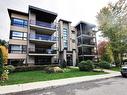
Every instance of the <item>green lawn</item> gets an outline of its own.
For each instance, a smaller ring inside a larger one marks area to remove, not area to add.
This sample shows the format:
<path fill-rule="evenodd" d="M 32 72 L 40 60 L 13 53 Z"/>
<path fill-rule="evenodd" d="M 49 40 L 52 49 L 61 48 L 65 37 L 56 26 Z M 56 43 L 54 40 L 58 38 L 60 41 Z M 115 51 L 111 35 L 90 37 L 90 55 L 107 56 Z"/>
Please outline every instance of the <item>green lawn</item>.
<path fill-rule="evenodd" d="M 43 71 L 35 71 L 21 72 L 11 73 L 9 76 L 9 80 L 4 82 L 5 83 L 1 83 L 1 85 L 8 85 L 15 84 L 26 83 L 31 82 L 44 81 L 51 80 L 60 79 L 73 77 L 86 76 L 92 75 L 103 74 L 107 74 L 103 72 L 87 72 L 79 71 L 79 69 L 77 68 L 72 68 L 70 69 L 65 69 L 65 72 L 63 73 L 53 73 L 49 74 Z"/>
<path fill-rule="evenodd" d="M 111 70 L 116 71 L 120 71 L 121 68 L 119 67 L 112 67 Z"/>

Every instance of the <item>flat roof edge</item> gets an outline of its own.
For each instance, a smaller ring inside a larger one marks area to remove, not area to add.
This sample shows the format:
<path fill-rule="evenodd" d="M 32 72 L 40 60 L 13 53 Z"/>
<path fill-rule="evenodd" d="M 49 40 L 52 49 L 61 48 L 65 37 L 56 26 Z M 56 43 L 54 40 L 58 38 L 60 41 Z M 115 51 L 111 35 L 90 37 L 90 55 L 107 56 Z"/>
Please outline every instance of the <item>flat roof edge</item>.
<path fill-rule="evenodd" d="M 12 12 L 17 13 L 18 13 L 26 15 L 28 15 L 28 13 L 26 12 L 16 10 L 8 8 L 7 9 L 9 13 L 14 13 Z"/>
<path fill-rule="evenodd" d="M 96 25 L 83 21 L 79 21 L 75 26 L 76 27 L 81 23 L 83 23 L 91 26 L 96 27 Z"/>
<path fill-rule="evenodd" d="M 71 23 L 73 22 L 67 20 L 61 19 L 59 19 L 59 21 L 63 21 Z"/>
<path fill-rule="evenodd" d="M 57 16 L 58 14 L 54 12 L 43 9 L 33 6 L 29 5 L 29 9 L 32 9 L 42 11 L 47 13 L 52 14 Z"/>

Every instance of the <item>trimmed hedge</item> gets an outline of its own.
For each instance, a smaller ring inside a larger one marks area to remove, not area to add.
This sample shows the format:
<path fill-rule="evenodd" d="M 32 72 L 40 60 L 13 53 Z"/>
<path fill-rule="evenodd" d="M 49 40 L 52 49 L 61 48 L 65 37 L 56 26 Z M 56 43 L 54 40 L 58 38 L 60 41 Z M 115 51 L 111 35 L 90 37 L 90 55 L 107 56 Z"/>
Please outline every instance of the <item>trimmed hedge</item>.
<path fill-rule="evenodd" d="M 12 65 L 8 65 L 4 66 L 5 71 L 6 70 L 9 70 L 9 73 L 11 73 L 15 71 L 15 67 Z"/>
<path fill-rule="evenodd" d="M 99 61 L 99 67 L 105 69 L 110 69 L 111 68 L 111 64 L 105 61 L 101 61 L 100 63 Z"/>
<path fill-rule="evenodd" d="M 81 61 L 78 66 L 80 71 L 92 71 L 94 68 L 93 62 L 90 60 L 86 60 L 88 61 Z"/>
<path fill-rule="evenodd" d="M 14 72 L 18 72 L 31 71 L 39 70 L 43 70 L 47 67 L 50 65 L 48 65 L 33 65 L 29 66 L 19 66 L 15 67 L 15 68 Z M 53 67 L 57 65 L 51 65 L 49 66 Z"/>

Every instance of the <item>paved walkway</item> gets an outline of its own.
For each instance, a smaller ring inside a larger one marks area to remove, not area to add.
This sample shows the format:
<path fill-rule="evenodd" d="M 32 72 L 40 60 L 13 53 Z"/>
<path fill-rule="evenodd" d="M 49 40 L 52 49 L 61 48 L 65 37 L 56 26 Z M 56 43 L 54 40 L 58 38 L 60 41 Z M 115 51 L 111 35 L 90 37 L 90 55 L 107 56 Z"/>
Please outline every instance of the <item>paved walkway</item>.
<path fill-rule="evenodd" d="M 84 82 L 89 81 L 103 79 L 109 78 L 117 76 L 121 75 L 120 74 L 120 72 L 113 71 L 109 70 L 103 70 L 105 71 L 110 73 L 111 74 L 96 75 L 90 76 L 86 76 L 80 77 L 70 78 L 55 80 L 48 81 L 36 82 L 21 84 L 12 85 L 4 86 L 0 86 L 0 95 L 6 94 L 8 93 L 12 93 L 24 91 L 30 90 L 45 89 L 51 87 L 55 87 L 65 85 L 76 83 Z"/>

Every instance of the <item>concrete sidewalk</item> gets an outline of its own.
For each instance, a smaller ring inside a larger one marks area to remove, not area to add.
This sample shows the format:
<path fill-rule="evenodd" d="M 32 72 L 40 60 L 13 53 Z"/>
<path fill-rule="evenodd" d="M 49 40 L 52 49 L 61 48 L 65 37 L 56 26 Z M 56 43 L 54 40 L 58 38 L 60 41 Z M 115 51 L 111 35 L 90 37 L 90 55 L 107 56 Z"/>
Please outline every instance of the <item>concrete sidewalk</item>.
<path fill-rule="evenodd" d="M 97 75 L 89 76 L 77 77 L 73 78 L 69 78 L 56 80 L 44 81 L 40 82 L 36 82 L 21 84 L 12 85 L 4 86 L 0 86 L 0 95 L 2 94 L 3 95 L 3 94 L 12 93 L 20 92 L 24 91 L 37 90 L 44 89 L 52 87 L 63 86 L 61 85 L 66 85 L 70 84 L 83 82 L 96 80 L 109 78 L 113 77 L 120 76 L 120 72 L 118 72 L 107 70 L 103 70 L 110 73 L 110 74 Z"/>

